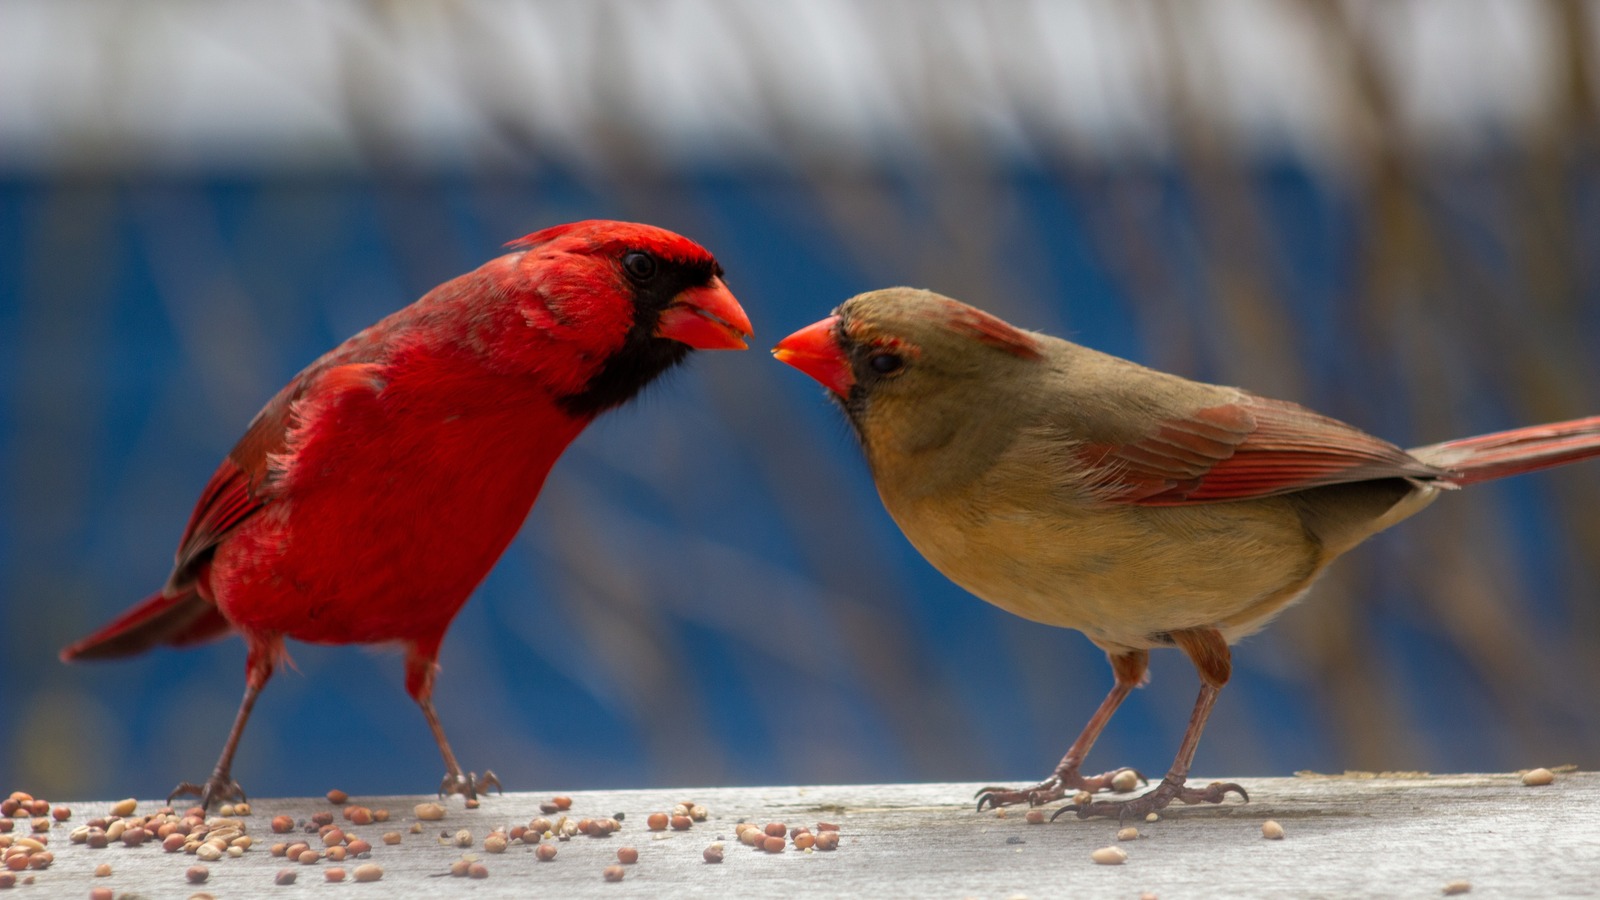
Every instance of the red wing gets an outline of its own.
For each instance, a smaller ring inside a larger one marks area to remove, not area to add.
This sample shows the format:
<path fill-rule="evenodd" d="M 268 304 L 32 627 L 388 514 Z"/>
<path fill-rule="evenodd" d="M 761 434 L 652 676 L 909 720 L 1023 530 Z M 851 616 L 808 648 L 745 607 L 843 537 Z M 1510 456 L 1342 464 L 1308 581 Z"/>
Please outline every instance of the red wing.
<path fill-rule="evenodd" d="M 1425 464 L 1387 442 L 1292 403 L 1245 395 L 1238 402 L 1200 409 L 1187 418 L 1164 422 L 1149 436 L 1129 444 L 1088 444 L 1080 450 L 1080 456 L 1096 473 L 1096 480 L 1111 501 L 1144 505 L 1174 505 L 1244 499 L 1282 494 L 1318 486 L 1390 477 L 1439 477 L 1445 472 Z"/>

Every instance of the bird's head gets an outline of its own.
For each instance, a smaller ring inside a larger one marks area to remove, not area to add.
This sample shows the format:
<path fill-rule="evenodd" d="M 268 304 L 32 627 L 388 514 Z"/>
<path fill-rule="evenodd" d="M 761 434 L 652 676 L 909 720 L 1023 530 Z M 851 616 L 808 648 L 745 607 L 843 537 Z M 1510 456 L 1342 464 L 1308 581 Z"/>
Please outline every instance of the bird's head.
<path fill-rule="evenodd" d="M 683 360 L 691 349 L 744 349 L 753 329 L 747 315 L 724 283 L 722 267 L 701 245 L 672 232 L 646 224 L 590 220 L 546 228 L 511 243 L 523 252 L 510 259 L 527 290 L 518 291 L 523 320 L 559 340 L 592 366 L 581 386 L 562 401 L 575 414 L 596 414 L 626 401 L 663 371 Z"/>
<path fill-rule="evenodd" d="M 842 405 L 865 445 L 894 444 L 909 452 L 947 440 L 949 423 L 973 421 L 972 409 L 990 397 L 1000 397 L 1011 379 L 1025 376 L 1044 355 L 1040 337 L 1011 326 L 993 315 L 930 291 L 899 287 L 859 294 L 837 307 L 833 314 L 784 338 L 772 351 L 777 359 L 815 378 Z"/>

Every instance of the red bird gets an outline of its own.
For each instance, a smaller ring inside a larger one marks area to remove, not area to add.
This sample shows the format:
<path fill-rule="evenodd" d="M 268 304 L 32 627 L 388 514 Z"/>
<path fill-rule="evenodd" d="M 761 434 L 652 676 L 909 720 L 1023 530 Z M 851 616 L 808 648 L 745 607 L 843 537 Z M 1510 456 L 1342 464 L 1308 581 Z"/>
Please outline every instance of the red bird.
<path fill-rule="evenodd" d="M 230 773 L 234 753 L 257 696 L 285 655 L 284 638 L 324 644 L 398 643 L 406 652 L 406 687 L 425 715 L 447 768 L 440 792 L 474 797 L 497 779 L 462 772 L 430 700 L 440 644 L 453 618 L 517 533 L 560 453 L 597 415 L 624 402 L 693 349 L 743 349 L 752 326 L 723 281 L 721 267 L 703 247 L 677 234 L 643 224 L 588 220 L 549 228 L 511 243 L 515 250 L 449 282 L 345 341 L 303 370 L 259 412 L 203 490 L 177 550 L 174 567 L 163 589 L 108 625 L 61 652 L 63 661 L 129 656 L 163 644 L 182 647 L 237 630 L 247 643 L 246 691 L 215 770 L 203 785 L 182 783 L 171 796 L 194 795 L 203 806 L 245 795 Z"/>
<path fill-rule="evenodd" d="M 1146 678 L 1149 649 L 1174 645 L 1192 660 L 1203 685 L 1174 763 L 1160 786 L 1133 801 L 1073 804 L 1079 815 L 1143 815 L 1172 802 L 1218 802 L 1240 786 L 1220 783 L 1197 789 L 1185 784 L 1204 724 L 1231 671 L 1231 643 L 1257 630 L 1305 592 L 1325 566 L 1363 540 L 1421 510 L 1448 489 L 1600 455 L 1600 417 L 1523 428 L 1405 450 L 1295 404 L 1165 374 L 1054 337 L 1020 330 L 989 314 L 931 292 L 897 288 L 852 297 L 830 316 L 783 339 L 774 354 L 827 387 L 855 427 L 884 504 L 914 546 L 940 571 L 979 597 L 1022 617 L 1083 632 L 1109 655 L 1116 684 L 1049 778 L 1031 788 L 987 788 L 979 804 L 1040 803 L 1109 786 L 1114 773 L 1085 777 L 1079 767 L 1121 701 Z"/>

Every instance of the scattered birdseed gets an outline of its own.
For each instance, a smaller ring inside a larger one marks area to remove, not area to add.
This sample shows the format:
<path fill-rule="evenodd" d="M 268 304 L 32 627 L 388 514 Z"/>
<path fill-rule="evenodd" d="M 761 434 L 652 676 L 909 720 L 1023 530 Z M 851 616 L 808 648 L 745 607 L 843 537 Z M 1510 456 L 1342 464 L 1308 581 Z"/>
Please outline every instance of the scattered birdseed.
<path fill-rule="evenodd" d="M 631 846 L 618 848 L 616 856 L 619 862 L 623 864 L 630 865 L 636 863 L 639 857 L 639 853 L 637 849 Z"/>
<path fill-rule="evenodd" d="M 212 844 L 206 843 L 197 848 L 195 855 L 202 861 L 211 862 L 219 860 L 222 856 L 222 852 Z"/>
<path fill-rule="evenodd" d="M 571 798 L 567 796 L 555 796 L 552 800 L 557 809 L 564 811 L 570 809 L 572 804 Z"/>
<path fill-rule="evenodd" d="M 453 877 L 466 877 L 472 861 L 465 858 L 461 858 L 452 862 L 449 869 L 449 874 Z"/>
<path fill-rule="evenodd" d="M 504 833 L 498 832 L 494 832 L 486 837 L 484 843 L 484 850 L 489 853 L 499 854 L 506 851 L 508 844 L 508 838 Z"/>
<path fill-rule="evenodd" d="M 785 824 L 774 822 L 766 825 L 764 831 L 767 836 L 774 837 L 784 837 L 787 833 L 787 828 Z"/>
<path fill-rule="evenodd" d="M 279 869 L 275 876 L 275 884 L 281 886 L 293 885 L 297 879 L 298 874 L 296 870 L 291 868 Z"/>
<path fill-rule="evenodd" d="M 1285 835 L 1284 829 L 1279 823 L 1274 820 L 1266 820 L 1261 827 L 1262 837 L 1269 840 L 1282 840 Z"/>
<path fill-rule="evenodd" d="M 466 829 L 460 829 L 452 836 L 452 842 L 459 847 L 470 847 L 473 843 L 473 836 L 470 830 Z"/>
<path fill-rule="evenodd" d="M 438 803 L 430 802 L 425 802 L 416 805 L 414 811 L 417 818 L 426 821 L 434 821 L 443 819 L 445 816 L 445 808 Z"/>
<path fill-rule="evenodd" d="M 235 811 L 237 816 L 246 817 L 252 815 L 252 810 L 250 804 L 247 802 L 241 802 L 235 805 Z"/>
<path fill-rule="evenodd" d="M 801 851 L 810 849 L 817 843 L 817 837 L 808 831 L 795 835 L 792 839 L 795 847 Z"/>
<path fill-rule="evenodd" d="M 1145 821 L 1150 822 L 1155 822 L 1160 820 L 1159 814 L 1155 812 L 1150 812 L 1145 816 Z"/>
<path fill-rule="evenodd" d="M 348 853 L 347 848 L 341 845 L 335 845 L 329 847 L 325 852 L 326 858 L 338 862 L 342 862 L 346 857 Z"/>
<path fill-rule="evenodd" d="M 162 845 L 164 850 L 170 853 L 179 851 L 183 849 L 187 840 L 185 835 L 178 832 L 173 832 L 164 839 Z"/>
<path fill-rule="evenodd" d="M 340 844 L 344 841 L 344 834 L 341 829 L 334 827 L 330 827 L 321 833 L 321 838 L 324 845 L 329 847 Z"/>
<path fill-rule="evenodd" d="M 202 865 L 195 865 L 188 868 L 186 872 L 186 878 L 190 883 L 197 884 L 204 883 L 209 877 L 209 872 L 208 868 Z"/>
<path fill-rule="evenodd" d="M 560 811 L 560 808 L 551 802 L 543 802 L 538 806 L 541 812 L 548 815 L 556 813 Z"/>
<path fill-rule="evenodd" d="M 530 831 L 536 832 L 541 835 L 551 832 L 553 826 L 550 820 L 541 816 L 530 821 L 528 827 Z"/>
<path fill-rule="evenodd" d="M 372 863 L 366 863 L 356 867 L 353 874 L 355 882 L 369 883 L 380 880 L 383 875 L 383 871 L 381 867 Z"/>
<path fill-rule="evenodd" d="M 722 863 L 724 858 L 724 851 L 723 844 L 719 843 L 713 843 L 705 848 L 703 852 L 703 858 L 706 863 L 717 864 Z"/>
<path fill-rule="evenodd" d="M 489 873 L 485 865 L 475 862 L 470 865 L 468 873 L 468 877 L 474 879 L 483 879 L 488 877 Z"/>
<path fill-rule="evenodd" d="M 0 871 L 0 889 L 8 889 L 13 887 L 17 881 L 16 876 L 9 871 Z"/>
<path fill-rule="evenodd" d="M 689 814 L 691 819 L 697 822 L 702 822 L 706 821 L 709 815 L 709 811 L 705 806 L 698 804 L 692 804 L 689 809 Z"/>
<path fill-rule="evenodd" d="M 68 821 L 71 817 L 71 811 L 69 807 L 63 806 L 57 806 L 50 812 L 56 821 Z"/>
<path fill-rule="evenodd" d="M 112 805 L 109 811 L 112 816 L 131 816 L 137 808 L 137 802 L 135 798 L 127 798 Z"/>
<path fill-rule="evenodd" d="M 324 870 L 325 879 L 329 882 L 335 883 L 344 881 L 346 874 L 344 868 L 335 867 Z"/>
<path fill-rule="evenodd" d="M 236 807 L 232 804 L 223 804 L 218 811 L 219 815 L 226 817 L 233 817 L 236 813 Z"/>
<path fill-rule="evenodd" d="M 686 815 L 673 815 L 670 820 L 670 825 L 673 830 L 683 831 L 692 828 L 692 819 Z"/>
<path fill-rule="evenodd" d="M 1138 786 L 1139 780 L 1138 774 L 1133 769 L 1122 769 L 1112 777 L 1111 784 L 1113 791 L 1120 793 L 1127 793 L 1132 791 Z"/>
<path fill-rule="evenodd" d="M 769 853 L 783 853 L 786 847 L 786 843 L 783 837 L 777 837 L 769 836 L 764 839 L 762 846 L 765 851 Z"/>
<path fill-rule="evenodd" d="M 535 854 L 537 859 L 542 862 L 546 862 L 554 860 L 557 854 L 557 848 L 555 844 L 547 843 L 541 843 L 536 849 Z"/>
<path fill-rule="evenodd" d="M 1043 810 L 1037 809 L 1029 809 L 1025 815 L 1026 822 L 1031 825 L 1045 824 L 1046 818 Z"/>
<path fill-rule="evenodd" d="M 101 863 L 96 868 L 93 874 L 97 877 L 109 877 L 112 873 L 112 868 L 109 864 Z"/>
<path fill-rule="evenodd" d="M 657 812 L 649 815 L 647 819 L 647 826 L 650 831 L 662 831 L 667 828 L 670 820 L 667 813 Z"/>
<path fill-rule="evenodd" d="M 1469 882 L 1464 880 L 1458 880 L 1447 883 L 1444 887 L 1442 891 L 1444 895 L 1458 895 L 1467 893 L 1471 891 L 1471 886 Z"/>
<path fill-rule="evenodd" d="M 415 834 L 420 834 L 423 830 L 422 826 L 420 822 L 414 822 L 409 829 L 410 833 Z"/>
<path fill-rule="evenodd" d="M 1118 841 L 1129 841 L 1137 839 L 1139 835 L 1137 828 L 1131 826 L 1122 828 L 1115 834 Z"/>
<path fill-rule="evenodd" d="M 396 845 L 402 842 L 402 835 L 398 832 L 385 832 L 382 838 L 383 842 L 388 845 Z"/>
<path fill-rule="evenodd" d="M 90 890 L 90 900 L 114 900 L 115 893 L 111 888 L 105 887 L 96 887 Z"/>
<path fill-rule="evenodd" d="M 359 838 L 351 841 L 347 844 L 348 853 L 352 856 L 363 856 L 370 853 L 372 848 L 369 842 Z"/>
<path fill-rule="evenodd" d="M 1102 865 L 1121 865 L 1128 859 L 1128 853 L 1119 847 L 1113 846 L 1108 846 L 1094 850 L 1090 856 L 1094 863 Z"/>
<path fill-rule="evenodd" d="M 303 865 L 309 865 L 314 864 L 320 860 L 321 856 L 316 850 L 307 849 L 298 854 L 297 861 Z"/>
<path fill-rule="evenodd" d="M 1554 774 L 1547 768 L 1540 767 L 1529 771 L 1523 774 L 1522 779 L 1522 783 L 1527 786 L 1543 786 L 1552 784 L 1555 779 Z"/>
<path fill-rule="evenodd" d="M 294 820 L 289 815 L 277 815 L 271 821 L 271 828 L 274 833 L 288 833 L 294 829 Z"/>
<path fill-rule="evenodd" d="M 838 847 L 840 838 L 840 832 L 836 830 L 830 831 L 823 831 L 817 834 L 815 848 L 820 851 L 833 851 Z"/>
<path fill-rule="evenodd" d="M 349 795 L 345 791 L 337 789 L 327 791 L 326 798 L 331 804 L 338 805 L 342 805 L 349 799 Z"/>

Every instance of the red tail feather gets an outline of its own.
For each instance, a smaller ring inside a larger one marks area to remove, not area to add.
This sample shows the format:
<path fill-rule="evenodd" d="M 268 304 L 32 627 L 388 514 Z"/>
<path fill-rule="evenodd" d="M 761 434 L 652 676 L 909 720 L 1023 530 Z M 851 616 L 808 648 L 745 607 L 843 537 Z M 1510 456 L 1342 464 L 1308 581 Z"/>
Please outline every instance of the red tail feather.
<path fill-rule="evenodd" d="M 1454 473 L 1446 481 L 1461 486 L 1560 465 L 1600 455 L 1600 415 L 1571 421 L 1527 427 L 1435 444 L 1409 450 L 1410 454 L 1425 462 Z"/>
<path fill-rule="evenodd" d="M 215 606 L 191 591 L 173 596 L 158 594 L 151 596 L 93 634 L 61 651 L 60 656 L 63 661 L 103 659 L 131 656 L 160 645 L 187 646 L 226 634 L 232 628 Z"/>

